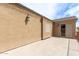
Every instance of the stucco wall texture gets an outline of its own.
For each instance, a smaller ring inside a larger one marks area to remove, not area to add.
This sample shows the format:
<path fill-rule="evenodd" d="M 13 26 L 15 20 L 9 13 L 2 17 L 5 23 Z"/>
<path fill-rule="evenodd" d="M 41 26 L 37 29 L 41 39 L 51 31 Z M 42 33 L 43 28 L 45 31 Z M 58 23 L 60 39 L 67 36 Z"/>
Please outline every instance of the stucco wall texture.
<path fill-rule="evenodd" d="M 69 28 L 65 28 L 70 30 L 66 31 L 66 37 L 70 38 L 68 37 L 73 38 L 75 38 L 76 28 L 75 30 L 76 26 L 75 27 L 76 23 L 76 20 L 72 19 L 74 20 L 70 19 L 72 20 L 67 20 L 55 22 L 53 24 L 53 35 L 56 36 L 60 36 L 61 38 L 61 34 L 60 27 L 61 29 L 61 24 L 65 24 L 66 26 L 69 25 L 67 26 L 71 25 L 70 26 Z M 70 33 L 71 35 L 72 36 L 69 35 Z M 71 30 L 70 28 L 71 26 Z"/>
<path fill-rule="evenodd" d="M 44 18 L 43 21 L 43 39 L 45 39 L 51 37 L 53 33 L 52 32 L 52 28 L 53 30 L 52 26 L 52 22 Z"/>
<path fill-rule="evenodd" d="M 27 44 L 41 40 L 41 21 L 40 23 L 41 16 L 35 14 L 26 9 L 26 10 L 18 6 L 10 4 L 0 4 L 0 53 L 14 48 L 22 46 L 26 44 Z M 44 38 L 51 37 L 51 31 L 53 30 L 48 29 L 46 32 L 45 28 L 46 24 L 48 24 L 50 28 L 51 22 L 46 20 L 45 21 L 45 17 L 43 21 L 44 23 L 43 28 L 44 26 L 43 30 L 44 28 L 43 36 L 44 34 Z M 27 24 L 25 24 L 25 21 L 26 17 L 29 13 L 29 19 Z"/>

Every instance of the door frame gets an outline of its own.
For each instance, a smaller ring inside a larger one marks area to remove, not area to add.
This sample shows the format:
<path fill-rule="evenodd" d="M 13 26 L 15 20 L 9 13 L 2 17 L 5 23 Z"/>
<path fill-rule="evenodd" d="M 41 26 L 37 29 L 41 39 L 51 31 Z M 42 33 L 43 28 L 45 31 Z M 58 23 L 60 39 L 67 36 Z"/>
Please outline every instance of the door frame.
<path fill-rule="evenodd" d="M 61 36 L 64 37 L 66 36 L 66 24 L 61 24 L 60 29 L 61 27 L 60 33 L 61 31 Z"/>

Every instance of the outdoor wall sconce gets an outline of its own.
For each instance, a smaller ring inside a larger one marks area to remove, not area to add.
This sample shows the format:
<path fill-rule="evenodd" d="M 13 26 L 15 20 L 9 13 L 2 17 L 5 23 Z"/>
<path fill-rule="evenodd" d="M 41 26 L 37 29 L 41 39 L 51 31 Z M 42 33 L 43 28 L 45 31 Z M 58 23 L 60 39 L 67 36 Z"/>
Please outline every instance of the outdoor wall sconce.
<path fill-rule="evenodd" d="M 25 19 L 25 24 L 26 26 L 28 22 L 30 17 L 29 18 L 29 14 L 28 14 Z"/>

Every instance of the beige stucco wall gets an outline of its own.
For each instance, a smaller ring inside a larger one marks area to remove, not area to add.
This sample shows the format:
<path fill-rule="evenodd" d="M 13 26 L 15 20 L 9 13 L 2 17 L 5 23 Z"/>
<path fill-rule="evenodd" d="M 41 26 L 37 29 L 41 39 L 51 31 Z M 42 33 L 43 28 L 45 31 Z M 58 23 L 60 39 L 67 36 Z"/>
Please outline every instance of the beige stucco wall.
<path fill-rule="evenodd" d="M 76 28 L 75 30 L 76 27 L 76 20 L 63 20 L 65 21 L 60 21 L 56 22 L 53 24 L 54 26 L 53 25 L 54 29 L 53 30 L 54 36 L 61 36 L 61 34 L 59 28 L 62 28 L 60 27 L 61 25 L 62 24 L 70 25 L 72 29 L 70 30 L 72 34 L 72 38 L 76 38 L 75 37 Z"/>
<path fill-rule="evenodd" d="M 53 22 L 53 36 L 58 36 L 58 31 L 59 33 L 58 28 L 59 24 L 55 22 Z"/>
<path fill-rule="evenodd" d="M 48 19 L 43 18 L 43 37 L 44 39 L 50 37 L 52 37 L 52 22 L 47 20 Z"/>
<path fill-rule="evenodd" d="M 32 13 L 26 10 L 26 14 L 25 11 L 13 5 L 5 4 L 0 4 L 0 52 L 1 52 L 14 48 L 27 44 L 29 44 L 29 43 L 41 40 L 41 29 L 40 16 L 36 15 L 37 14 L 32 14 Z M 25 25 L 25 19 L 27 15 L 27 12 L 31 14 L 30 15 L 29 21 L 27 25 Z"/>

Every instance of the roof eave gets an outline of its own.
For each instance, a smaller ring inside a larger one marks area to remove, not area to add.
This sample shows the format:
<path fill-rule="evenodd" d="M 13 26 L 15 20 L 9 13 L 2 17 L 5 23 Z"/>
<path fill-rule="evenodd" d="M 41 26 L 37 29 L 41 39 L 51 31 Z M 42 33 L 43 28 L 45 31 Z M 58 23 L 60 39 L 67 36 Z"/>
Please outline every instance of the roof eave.
<path fill-rule="evenodd" d="M 53 22 L 65 21 L 68 20 L 76 20 L 77 22 L 78 18 L 75 16 L 70 16 L 72 17 L 67 17 L 58 19 L 54 19 Z"/>

